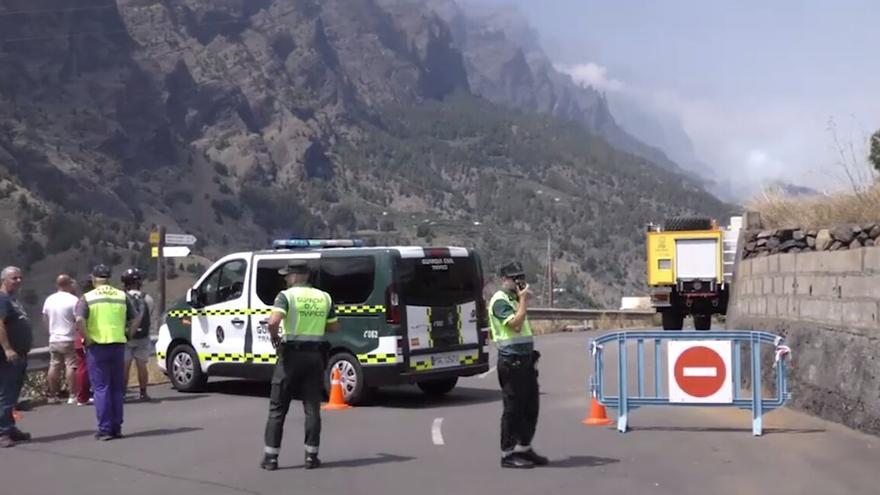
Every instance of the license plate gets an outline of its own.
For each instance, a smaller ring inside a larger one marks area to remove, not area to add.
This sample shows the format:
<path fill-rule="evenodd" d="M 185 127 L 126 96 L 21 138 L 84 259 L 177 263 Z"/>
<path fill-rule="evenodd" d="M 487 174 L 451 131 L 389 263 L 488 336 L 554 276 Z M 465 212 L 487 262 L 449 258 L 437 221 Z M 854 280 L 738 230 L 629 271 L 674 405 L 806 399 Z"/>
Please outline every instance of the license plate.
<path fill-rule="evenodd" d="M 441 367 L 446 367 L 457 366 L 459 363 L 459 358 L 457 354 L 448 354 L 446 355 L 438 355 L 432 356 L 432 367 L 436 368 Z"/>

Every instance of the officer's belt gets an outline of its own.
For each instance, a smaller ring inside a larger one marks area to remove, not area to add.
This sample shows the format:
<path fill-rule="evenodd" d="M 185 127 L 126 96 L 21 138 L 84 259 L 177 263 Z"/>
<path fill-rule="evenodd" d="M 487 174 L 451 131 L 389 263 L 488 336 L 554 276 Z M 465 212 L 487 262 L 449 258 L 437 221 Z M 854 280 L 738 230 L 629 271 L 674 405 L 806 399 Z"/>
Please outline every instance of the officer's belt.
<path fill-rule="evenodd" d="M 289 341 L 281 343 L 285 350 L 306 351 L 317 351 L 324 352 L 325 350 L 329 350 L 329 343 L 325 341 Z"/>

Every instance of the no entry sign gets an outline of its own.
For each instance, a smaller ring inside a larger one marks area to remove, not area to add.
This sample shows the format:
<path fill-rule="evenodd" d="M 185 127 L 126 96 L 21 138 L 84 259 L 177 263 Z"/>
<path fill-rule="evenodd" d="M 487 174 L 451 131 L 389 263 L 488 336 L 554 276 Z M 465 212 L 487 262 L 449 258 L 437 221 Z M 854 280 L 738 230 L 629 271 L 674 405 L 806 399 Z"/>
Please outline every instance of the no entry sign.
<path fill-rule="evenodd" d="M 731 343 L 727 341 L 669 341 L 668 346 L 668 361 L 669 393 L 670 402 L 703 403 L 731 403 L 733 399 L 732 392 L 731 365 Z"/>

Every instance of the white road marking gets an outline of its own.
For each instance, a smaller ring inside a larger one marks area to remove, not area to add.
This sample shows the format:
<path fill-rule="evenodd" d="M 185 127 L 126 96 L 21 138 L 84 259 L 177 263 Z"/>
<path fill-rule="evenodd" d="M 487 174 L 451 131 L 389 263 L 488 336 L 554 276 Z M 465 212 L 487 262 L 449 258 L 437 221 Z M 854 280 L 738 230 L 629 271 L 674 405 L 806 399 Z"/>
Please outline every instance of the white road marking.
<path fill-rule="evenodd" d="M 433 424 L 431 430 L 432 436 L 432 440 L 434 445 L 445 445 L 444 440 L 442 434 L 441 427 L 442 429 L 443 418 L 439 417 L 434 419 Z"/>
<path fill-rule="evenodd" d="M 683 367 L 683 376 L 688 377 L 717 377 L 717 367 Z"/>
<path fill-rule="evenodd" d="M 483 379 L 485 378 L 496 371 L 496 367 L 494 366 L 493 366 L 486 372 L 478 375 L 477 374 L 478 378 Z"/>

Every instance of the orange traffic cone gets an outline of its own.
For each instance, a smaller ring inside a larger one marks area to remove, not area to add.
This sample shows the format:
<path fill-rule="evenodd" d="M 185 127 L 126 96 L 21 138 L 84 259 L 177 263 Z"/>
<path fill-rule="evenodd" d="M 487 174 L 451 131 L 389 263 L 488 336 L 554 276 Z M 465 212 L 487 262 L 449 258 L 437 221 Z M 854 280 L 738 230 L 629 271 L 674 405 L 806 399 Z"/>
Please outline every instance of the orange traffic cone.
<path fill-rule="evenodd" d="M 591 402 L 588 416 L 582 421 L 583 424 L 591 426 L 605 426 L 613 424 L 615 422 L 608 418 L 606 413 L 606 409 L 597 399 L 595 394 L 591 394 Z"/>
<path fill-rule="evenodd" d="M 329 402 L 322 407 L 323 410 L 334 410 L 351 408 L 351 406 L 345 402 L 344 395 L 341 384 L 341 377 L 339 369 L 334 368 L 331 374 L 331 389 Z"/>

